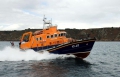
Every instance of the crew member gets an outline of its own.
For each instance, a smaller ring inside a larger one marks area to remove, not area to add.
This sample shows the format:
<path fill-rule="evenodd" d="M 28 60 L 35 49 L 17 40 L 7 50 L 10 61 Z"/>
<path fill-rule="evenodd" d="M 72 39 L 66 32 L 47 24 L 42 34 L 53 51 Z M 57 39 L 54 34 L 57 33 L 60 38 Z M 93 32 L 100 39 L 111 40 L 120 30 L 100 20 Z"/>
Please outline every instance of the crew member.
<path fill-rule="evenodd" d="M 13 45 L 14 47 L 14 42 L 13 41 L 10 42 L 12 47 Z"/>

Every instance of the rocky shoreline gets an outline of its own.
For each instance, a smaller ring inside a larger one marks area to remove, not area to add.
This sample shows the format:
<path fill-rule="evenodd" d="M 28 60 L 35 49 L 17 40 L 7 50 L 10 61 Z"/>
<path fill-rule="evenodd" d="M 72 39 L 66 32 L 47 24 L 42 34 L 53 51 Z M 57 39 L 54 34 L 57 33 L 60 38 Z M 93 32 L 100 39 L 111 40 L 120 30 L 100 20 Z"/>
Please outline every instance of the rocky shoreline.
<path fill-rule="evenodd" d="M 95 38 L 94 37 L 98 40 L 96 41 L 120 41 L 120 27 L 111 27 L 107 28 L 101 28 L 87 29 L 74 29 L 76 28 L 72 29 L 67 28 L 65 29 L 59 29 L 61 30 L 65 30 L 67 33 L 67 37 L 71 37 L 75 39 L 91 38 Z M 6 31 L 0 31 L 0 41 L 19 41 L 23 33 L 31 31 L 34 32 L 37 30 L 40 30 L 38 29 L 32 29 L 28 28 L 30 29 L 20 30 Z"/>

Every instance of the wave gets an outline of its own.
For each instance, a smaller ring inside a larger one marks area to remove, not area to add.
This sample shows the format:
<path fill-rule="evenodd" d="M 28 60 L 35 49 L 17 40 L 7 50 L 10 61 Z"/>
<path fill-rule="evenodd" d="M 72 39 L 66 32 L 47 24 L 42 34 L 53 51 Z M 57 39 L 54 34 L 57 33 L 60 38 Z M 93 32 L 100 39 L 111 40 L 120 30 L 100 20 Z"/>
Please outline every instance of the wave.
<path fill-rule="evenodd" d="M 45 51 L 42 52 L 44 53 L 40 53 L 33 51 L 35 50 L 30 49 L 23 51 L 16 47 L 12 47 L 8 46 L 6 47 L 2 50 L 0 50 L 0 61 L 21 61 L 25 60 L 23 61 L 35 60 L 39 60 L 50 59 L 54 59 L 59 58 L 63 59 L 67 57 L 75 57 L 72 55 L 65 55 L 51 54 L 49 52 Z"/>

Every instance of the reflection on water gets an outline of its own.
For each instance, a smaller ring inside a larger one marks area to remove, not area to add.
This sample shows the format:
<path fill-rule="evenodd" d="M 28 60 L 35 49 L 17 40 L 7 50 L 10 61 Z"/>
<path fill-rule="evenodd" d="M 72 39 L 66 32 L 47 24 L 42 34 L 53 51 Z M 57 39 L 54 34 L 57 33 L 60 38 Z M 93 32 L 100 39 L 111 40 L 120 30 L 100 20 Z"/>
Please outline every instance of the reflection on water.
<path fill-rule="evenodd" d="M 50 62 L 46 64 L 46 63 L 41 62 L 33 65 L 32 66 L 33 70 L 31 74 L 30 72 L 31 76 L 32 77 L 40 77 L 38 76 L 43 77 L 63 77 L 61 76 L 67 72 L 67 70 L 63 69 L 63 68 L 58 66 L 51 62 Z"/>
<path fill-rule="evenodd" d="M 56 59 L 47 61 L 43 61 L 36 63 L 32 65 L 31 64 L 32 70 L 30 74 L 31 77 L 40 77 L 38 76 L 43 77 L 69 77 L 70 73 L 69 75 L 70 72 L 77 73 L 83 71 L 80 69 L 86 68 L 86 72 L 88 68 L 89 70 L 90 68 L 91 63 L 90 65 L 90 63 L 84 60 L 79 59 L 75 58 L 68 58 L 64 59 Z M 79 67 L 77 69 L 73 68 L 75 67 Z"/>
<path fill-rule="evenodd" d="M 87 68 L 90 68 L 90 65 L 93 65 L 91 63 L 85 60 L 82 60 L 78 58 L 75 58 L 75 61 L 76 65 L 83 66 Z"/>
<path fill-rule="evenodd" d="M 50 58 L 55 56 L 48 57 L 50 55 L 41 55 L 37 57 L 46 57 L 42 59 L 32 58 L 30 57 L 35 56 L 36 58 L 36 55 L 30 52 L 28 54 L 27 59 L 30 61 L 21 61 L 21 59 L 18 58 L 26 55 L 20 54 L 22 55 L 18 54 L 19 55 L 14 54 L 19 50 L 13 49 L 7 49 L 3 50 L 4 47 L 11 44 L 8 42 L 0 42 L 0 49 L 1 51 L 0 55 L 1 59 L 0 66 L 0 77 L 120 77 L 120 57 L 120 42 L 96 42 L 92 50 L 90 55 L 84 60 L 83 60 L 76 58 L 57 58 L 56 60 L 56 56 L 55 58 L 51 60 L 52 59 Z M 26 59 L 26 57 L 24 57 L 22 60 L 27 60 Z M 2 56 L 5 57 L 5 60 L 3 60 Z M 20 61 L 15 61 L 14 61 L 14 59 L 16 59 Z M 11 57 L 11 61 L 8 59 L 10 59 L 9 56 Z M 1 54 L 1 53 L 5 53 L 5 55 Z M 14 50 L 14 53 L 10 53 L 13 52 Z M 8 53 L 8 57 L 7 55 Z M 46 58 L 47 57 L 47 60 Z M 6 60 L 8 61 L 5 61 Z"/>

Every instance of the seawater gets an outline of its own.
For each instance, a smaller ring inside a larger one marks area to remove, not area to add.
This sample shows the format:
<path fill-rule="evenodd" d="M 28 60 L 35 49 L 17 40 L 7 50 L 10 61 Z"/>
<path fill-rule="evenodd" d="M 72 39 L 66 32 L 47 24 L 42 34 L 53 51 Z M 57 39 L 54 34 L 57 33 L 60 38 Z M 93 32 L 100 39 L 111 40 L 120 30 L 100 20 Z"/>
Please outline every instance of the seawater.
<path fill-rule="evenodd" d="M 19 49 L 18 42 L 15 42 L 15 47 L 11 47 L 11 45 L 9 41 L 0 41 L 0 77 L 120 77 L 120 42 L 95 42 L 95 43 L 91 52 L 89 56 L 83 60 L 75 58 L 73 55 L 61 55 L 51 54 L 46 51 L 42 52 L 44 53 L 39 53 L 35 52 L 32 50 L 28 50 L 22 51 Z"/>

